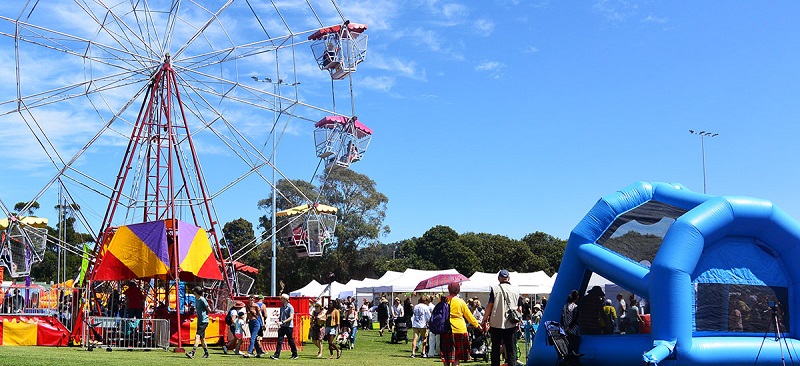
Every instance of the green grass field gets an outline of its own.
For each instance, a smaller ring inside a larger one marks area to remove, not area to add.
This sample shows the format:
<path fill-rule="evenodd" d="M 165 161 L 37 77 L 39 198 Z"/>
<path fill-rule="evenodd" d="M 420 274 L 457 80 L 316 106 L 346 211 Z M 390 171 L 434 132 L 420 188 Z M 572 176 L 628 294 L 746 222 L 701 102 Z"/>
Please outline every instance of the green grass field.
<path fill-rule="evenodd" d="M 272 364 L 323 365 L 329 364 L 358 366 L 373 365 L 390 365 L 394 366 L 419 365 L 431 365 L 442 364 L 438 359 L 411 358 L 411 344 L 389 344 L 390 337 L 387 333 L 381 338 L 377 331 L 358 331 L 355 349 L 344 351 L 341 359 L 328 360 L 327 346 L 323 347 L 323 359 L 316 358 L 317 348 L 310 342 L 305 344 L 304 350 L 299 352 L 300 360 L 289 360 L 290 351 L 282 350 L 281 360 L 261 359 L 255 358 L 247 359 L 231 355 L 224 355 L 220 346 L 211 347 L 209 360 L 196 357 L 193 361 L 180 354 L 169 351 L 134 351 L 116 350 L 109 352 L 99 348 L 90 353 L 85 348 L 75 347 L 56 348 L 52 347 L 26 347 L 0 346 L 0 365 L 18 366 L 35 365 L 49 365 L 66 366 L 89 365 L 97 366 L 106 365 L 149 365 L 158 366 L 178 364 L 235 365 L 268 363 Z M 488 363 L 471 361 L 466 364 L 485 365 Z M 522 348 L 522 359 L 524 362 L 524 343 L 517 344 Z"/>

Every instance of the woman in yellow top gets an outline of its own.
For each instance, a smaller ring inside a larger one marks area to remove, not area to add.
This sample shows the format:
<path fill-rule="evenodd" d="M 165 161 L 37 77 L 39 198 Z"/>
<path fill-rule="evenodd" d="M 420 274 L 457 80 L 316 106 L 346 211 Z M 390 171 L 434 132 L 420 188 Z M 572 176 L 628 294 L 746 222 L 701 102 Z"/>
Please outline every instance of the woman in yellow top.
<path fill-rule="evenodd" d="M 337 307 L 336 301 L 331 301 L 328 305 L 326 317 L 326 324 L 325 333 L 328 340 L 330 355 L 329 359 L 333 359 L 333 351 L 336 350 L 336 357 L 337 359 L 341 357 L 341 351 L 336 340 L 340 323 L 340 313 Z"/>
<path fill-rule="evenodd" d="M 460 293 L 460 283 L 452 283 L 448 285 L 449 296 L 447 298 L 450 309 L 450 322 L 452 333 L 441 334 L 441 347 L 442 359 L 444 366 L 459 366 L 461 360 L 468 360 L 470 355 L 470 348 L 469 339 L 467 331 L 466 321 L 469 321 L 476 329 L 480 329 L 480 325 L 472 314 L 467 305 L 463 300 L 456 296 Z"/>

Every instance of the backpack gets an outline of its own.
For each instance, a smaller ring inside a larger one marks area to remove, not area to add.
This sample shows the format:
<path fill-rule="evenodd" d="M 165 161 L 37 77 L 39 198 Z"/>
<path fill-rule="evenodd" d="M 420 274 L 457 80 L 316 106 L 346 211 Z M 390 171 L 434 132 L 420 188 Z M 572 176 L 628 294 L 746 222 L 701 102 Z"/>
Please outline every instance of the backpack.
<path fill-rule="evenodd" d="M 233 309 L 232 307 L 227 313 L 225 319 L 225 324 L 228 326 L 232 326 L 233 322 L 233 319 L 231 314 Z"/>
<path fill-rule="evenodd" d="M 378 306 L 377 310 L 378 316 L 385 319 L 389 317 L 389 308 L 387 303 L 382 303 Z"/>
<path fill-rule="evenodd" d="M 430 329 L 432 333 L 436 334 L 449 333 L 452 331 L 450 325 L 450 306 L 447 300 L 442 300 L 435 306 L 431 314 L 430 325 Z"/>

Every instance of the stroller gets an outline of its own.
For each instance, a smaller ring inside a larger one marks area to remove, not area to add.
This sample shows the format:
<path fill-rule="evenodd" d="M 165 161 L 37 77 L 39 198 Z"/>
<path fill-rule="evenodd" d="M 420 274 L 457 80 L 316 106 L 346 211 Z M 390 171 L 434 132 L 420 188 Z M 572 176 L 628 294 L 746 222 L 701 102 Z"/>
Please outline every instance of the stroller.
<path fill-rule="evenodd" d="M 358 324 L 359 328 L 363 330 L 368 330 L 372 329 L 372 320 L 370 316 L 362 312 L 362 314 L 359 319 Z"/>
<path fill-rule="evenodd" d="M 545 321 L 544 325 L 547 332 L 547 343 L 554 346 L 558 355 L 556 365 L 575 366 L 581 366 L 580 359 L 583 355 L 575 352 L 570 349 L 570 345 L 565 331 L 561 324 L 555 321 Z"/>
<path fill-rule="evenodd" d="M 470 345 L 470 356 L 476 361 L 482 358 L 484 362 L 488 362 L 489 358 L 489 344 L 488 340 L 486 336 L 480 332 L 473 330 L 472 335 L 472 339 Z"/>
<path fill-rule="evenodd" d="M 351 321 L 345 319 L 341 321 L 340 332 L 337 338 L 337 342 L 341 349 L 350 349 L 351 345 L 350 334 L 351 334 L 353 325 Z"/>
<path fill-rule="evenodd" d="M 399 318 L 395 320 L 395 324 L 394 331 L 391 338 L 391 343 L 400 343 L 400 341 L 405 341 L 406 345 L 408 342 L 408 329 L 407 324 L 405 318 Z"/>
<path fill-rule="evenodd" d="M 337 343 L 342 350 L 351 348 L 350 337 L 350 329 L 347 327 L 342 327 L 341 331 L 337 337 Z"/>

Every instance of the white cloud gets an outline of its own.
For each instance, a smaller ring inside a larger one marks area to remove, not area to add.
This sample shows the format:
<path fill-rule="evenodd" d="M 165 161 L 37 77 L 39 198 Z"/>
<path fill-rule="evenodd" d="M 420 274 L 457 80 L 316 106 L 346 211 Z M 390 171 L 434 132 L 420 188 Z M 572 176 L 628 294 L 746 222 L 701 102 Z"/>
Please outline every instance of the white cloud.
<path fill-rule="evenodd" d="M 413 38 L 433 51 L 440 51 L 441 49 L 442 37 L 436 32 L 432 30 L 428 30 L 419 28 L 416 28 L 411 34 Z"/>
<path fill-rule="evenodd" d="M 402 60 L 397 58 L 391 57 L 388 58 L 379 53 L 373 53 L 369 65 L 370 67 L 394 72 L 395 74 L 417 80 L 426 80 L 425 70 L 419 71 L 415 62 L 413 61 Z"/>
<path fill-rule="evenodd" d="M 503 75 L 501 71 L 503 69 L 507 66 L 501 62 L 495 61 L 486 61 L 479 64 L 474 69 L 479 72 L 488 72 L 490 76 L 494 79 L 498 79 Z"/>
<path fill-rule="evenodd" d="M 464 22 L 462 21 L 468 17 L 469 11 L 467 7 L 461 4 L 453 3 L 449 3 L 443 5 L 441 9 L 442 14 L 445 18 L 448 24 L 458 24 Z"/>
<path fill-rule="evenodd" d="M 477 71 L 495 71 L 505 67 L 506 65 L 497 61 L 488 61 L 480 63 L 477 67 L 476 65 L 475 69 Z"/>
<path fill-rule="evenodd" d="M 529 54 L 538 53 L 539 51 L 539 49 L 534 46 L 529 46 L 523 49 L 523 53 Z"/>
<path fill-rule="evenodd" d="M 485 19 L 480 19 L 476 21 L 475 20 L 474 25 L 479 32 L 479 35 L 484 36 L 490 36 L 494 30 L 495 24 L 491 20 Z"/>
<path fill-rule="evenodd" d="M 649 15 L 642 20 L 642 21 L 646 23 L 650 23 L 665 24 L 668 22 L 668 18 L 664 17 L 657 17 L 653 15 Z"/>
<path fill-rule="evenodd" d="M 638 11 L 638 4 L 623 0 L 597 0 L 593 6 L 594 10 L 599 13 L 609 21 L 615 23 L 624 21 L 633 15 Z"/>
<path fill-rule="evenodd" d="M 376 77 L 369 76 L 362 78 L 358 84 L 359 87 L 363 87 L 367 89 L 376 90 L 384 92 L 389 92 L 394 85 L 395 85 L 396 79 L 392 77 L 386 76 L 382 76 Z"/>
<path fill-rule="evenodd" d="M 392 29 L 392 22 L 400 12 L 401 2 L 389 0 L 362 0 L 364 1 L 342 3 L 340 6 L 343 14 L 346 14 L 352 22 L 359 23 L 364 23 L 368 25 L 371 30 L 388 30 Z"/>

